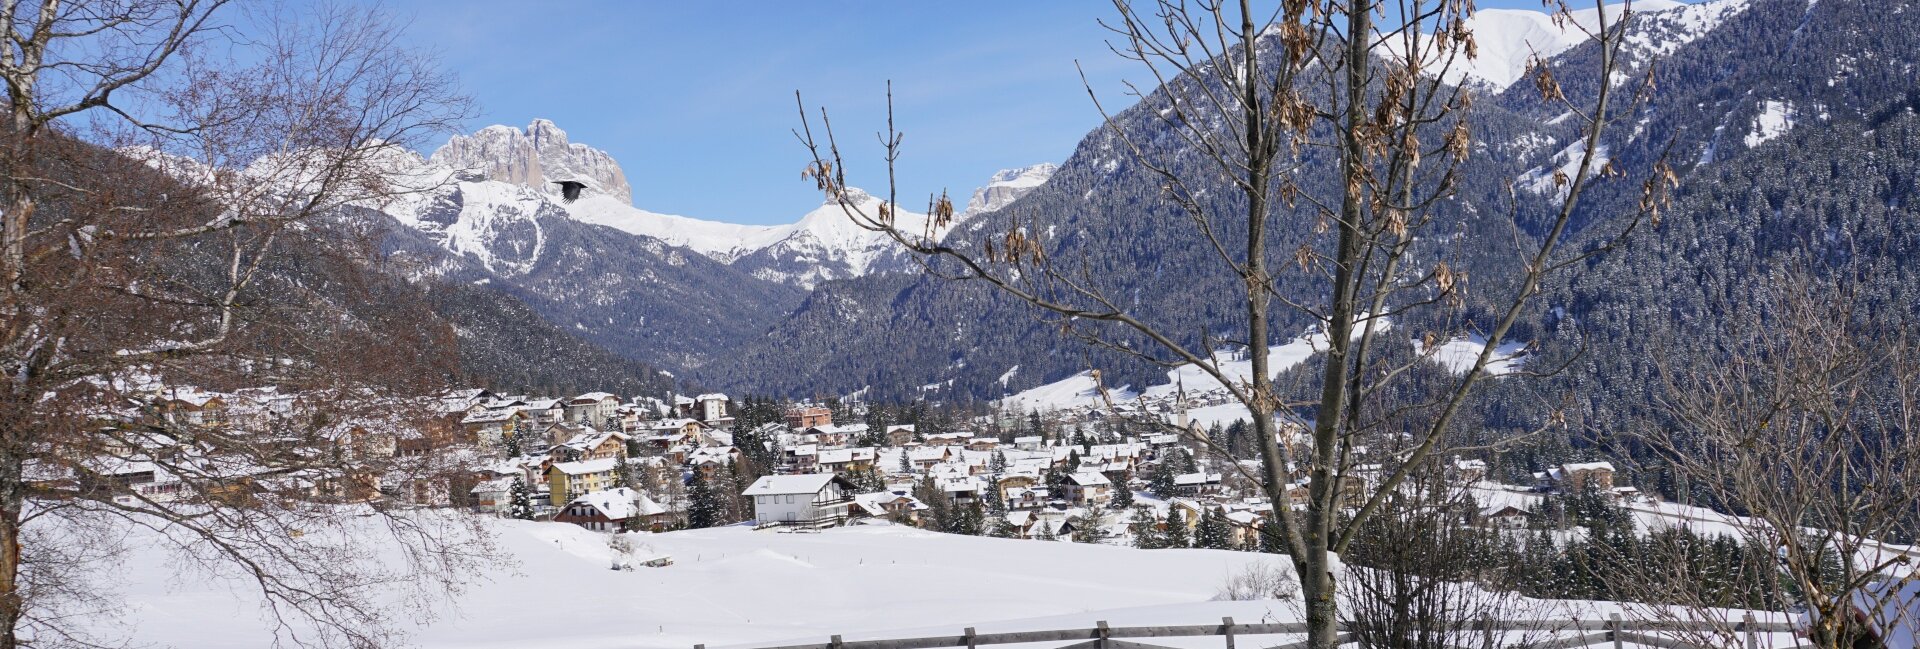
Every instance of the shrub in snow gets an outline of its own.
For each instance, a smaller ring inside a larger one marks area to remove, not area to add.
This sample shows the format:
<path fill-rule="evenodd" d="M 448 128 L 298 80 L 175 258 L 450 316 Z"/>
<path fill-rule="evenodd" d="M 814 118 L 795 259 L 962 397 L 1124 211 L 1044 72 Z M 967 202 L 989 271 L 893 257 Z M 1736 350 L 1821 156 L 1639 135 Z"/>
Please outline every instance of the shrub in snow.
<path fill-rule="evenodd" d="M 1292 600 L 1298 595 L 1298 585 L 1290 571 L 1268 562 L 1259 562 L 1246 565 L 1237 572 L 1230 574 L 1215 595 L 1214 601 L 1248 601 L 1274 599 L 1281 600 Z"/>

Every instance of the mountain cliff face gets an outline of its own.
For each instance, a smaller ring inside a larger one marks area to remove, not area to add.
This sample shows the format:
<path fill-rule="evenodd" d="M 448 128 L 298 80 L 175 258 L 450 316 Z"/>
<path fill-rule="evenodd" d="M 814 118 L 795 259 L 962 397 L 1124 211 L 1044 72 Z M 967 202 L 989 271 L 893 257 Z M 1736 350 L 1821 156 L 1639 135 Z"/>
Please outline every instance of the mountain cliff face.
<path fill-rule="evenodd" d="M 486 178 L 531 188 L 546 196 L 559 197 L 560 191 L 552 182 L 571 180 L 585 183 L 589 192 L 613 197 L 624 203 L 632 203 L 632 190 L 619 165 L 605 152 L 580 144 L 569 143 L 567 134 L 549 120 L 536 119 L 524 130 L 495 124 L 471 135 L 456 136 L 432 154 L 432 162 L 460 170 L 476 172 Z"/>
<path fill-rule="evenodd" d="M 976 189 L 965 208 L 966 215 L 976 215 L 1001 209 L 1046 182 L 1059 167 L 1053 163 L 1042 163 L 1030 166 L 999 171 L 990 178 L 988 184 Z"/>

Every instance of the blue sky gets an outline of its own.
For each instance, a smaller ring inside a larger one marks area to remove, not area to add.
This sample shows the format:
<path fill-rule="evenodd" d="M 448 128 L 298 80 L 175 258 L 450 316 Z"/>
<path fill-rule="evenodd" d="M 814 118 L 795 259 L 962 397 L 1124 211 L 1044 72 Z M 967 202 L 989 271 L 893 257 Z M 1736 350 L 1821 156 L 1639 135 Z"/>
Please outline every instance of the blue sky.
<path fill-rule="evenodd" d="M 618 160 L 634 188 L 634 203 L 644 209 L 740 223 L 788 223 L 817 204 L 820 196 L 798 177 L 808 156 L 790 133 L 798 124 L 793 92 L 831 110 L 856 185 L 878 188 L 884 181 L 874 132 L 884 127 L 884 84 L 893 79 L 897 122 L 906 136 L 900 169 L 902 200 L 911 206 L 945 187 L 960 201 L 997 169 L 1064 159 L 1099 119 L 1074 67 L 1077 58 L 1110 109 L 1129 103 L 1120 80 L 1146 78 L 1139 68 L 1106 50 L 1108 32 L 1095 22 L 1115 11 L 1104 2 L 966 0 L 941 2 L 513 2 L 490 0 L 390 0 L 382 5 L 407 22 L 410 44 L 437 56 L 454 71 L 481 111 L 468 130 L 496 123 L 523 127 L 534 118 L 553 119 L 573 140 L 608 151 Z M 1478 3 L 1482 6 L 1539 6 L 1521 0 Z"/>

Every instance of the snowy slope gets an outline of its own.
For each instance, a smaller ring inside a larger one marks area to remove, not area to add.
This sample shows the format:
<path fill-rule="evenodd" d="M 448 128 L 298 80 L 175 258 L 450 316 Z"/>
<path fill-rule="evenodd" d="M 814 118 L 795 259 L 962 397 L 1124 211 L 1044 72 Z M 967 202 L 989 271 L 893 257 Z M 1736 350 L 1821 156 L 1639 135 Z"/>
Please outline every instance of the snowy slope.
<path fill-rule="evenodd" d="M 1524 77 L 1529 63 L 1533 58 L 1549 59 L 1590 40 L 1587 33 L 1600 23 L 1600 12 L 1591 8 L 1571 11 L 1571 21 L 1557 21 L 1549 12 L 1521 9 L 1482 9 L 1466 20 L 1477 47 L 1477 56 L 1469 60 L 1463 51 L 1455 53 L 1433 48 L 1425 58 L 1429 71 L 1447 67 L 1442 77 L 1448 83 L 1474 85 L 1497 91 L 1509 87 Z M 1606 7 L 1607 22 L 1614 23 L 1630 5 L 1636 19 L 1626 38 L 1626 55 L 1633 62 L 1668 54 L 1716 27 L 1727 18 L 1745 9 L 1749 0 L 1714 0 L 1690 5 L 1672 0 L 1640 0 L 1630 3 L 1611 4 Z M 1401 51 L 1407 46 L 1396 39 L 1382 45 L 1393 51 Z"/>

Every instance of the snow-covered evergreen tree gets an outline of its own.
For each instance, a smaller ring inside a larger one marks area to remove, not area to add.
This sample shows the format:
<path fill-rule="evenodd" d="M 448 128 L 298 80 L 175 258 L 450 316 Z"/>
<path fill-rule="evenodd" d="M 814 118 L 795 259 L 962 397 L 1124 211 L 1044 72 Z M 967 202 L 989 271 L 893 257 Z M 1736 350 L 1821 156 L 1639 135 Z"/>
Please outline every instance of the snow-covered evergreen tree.
<path fill-rule="evenodd" d="M 528 485 L 523 477 L 516 477 L 511 487 L 510 494 L 509 517 L 524 520 L 533 520 L 535 516 Z"/>

